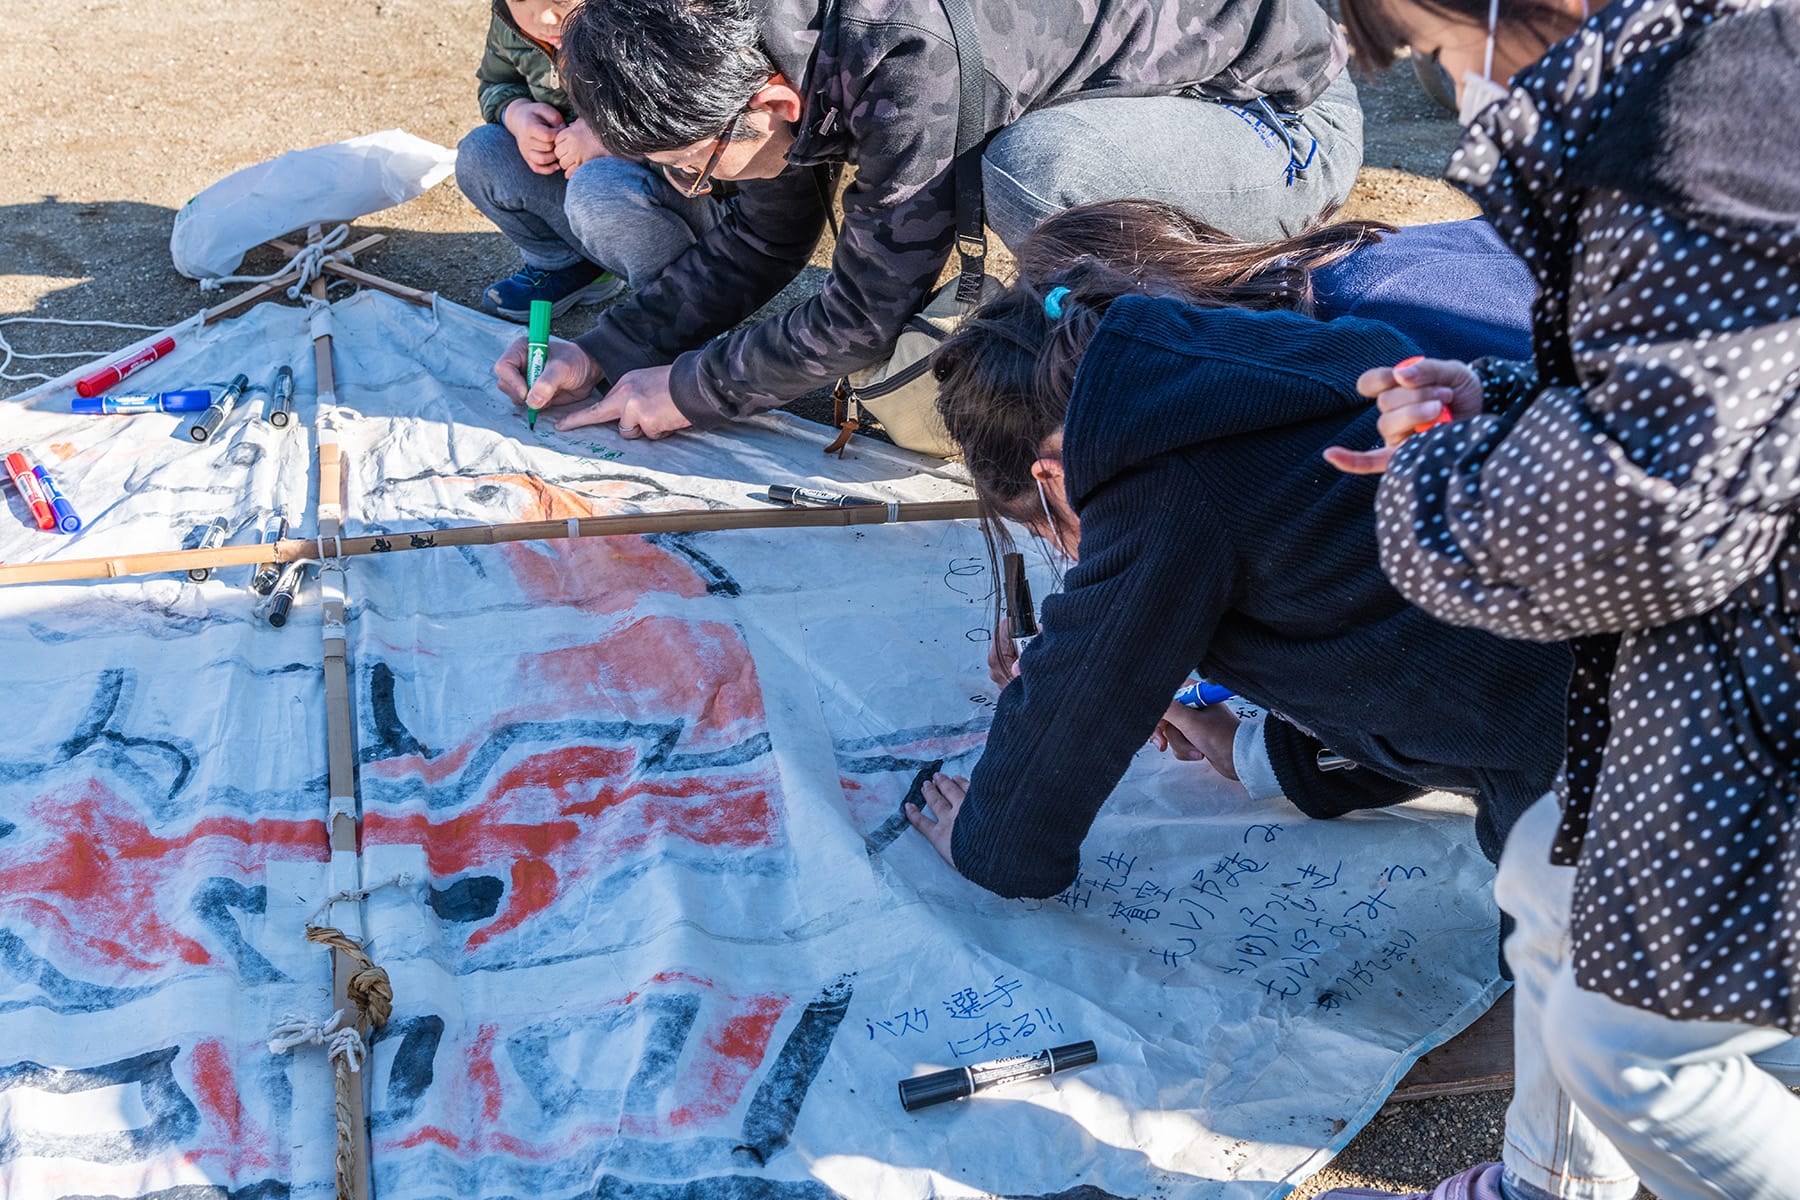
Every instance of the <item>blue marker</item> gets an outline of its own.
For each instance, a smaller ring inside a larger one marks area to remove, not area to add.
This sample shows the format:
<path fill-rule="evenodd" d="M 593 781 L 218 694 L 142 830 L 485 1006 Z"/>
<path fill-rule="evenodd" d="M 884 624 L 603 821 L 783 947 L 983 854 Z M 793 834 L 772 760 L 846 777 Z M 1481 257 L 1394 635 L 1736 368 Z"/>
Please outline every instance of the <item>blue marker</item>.
<path fill-rule="evenodd" d="M 71 399 L 71 413 L 90 415 L 133 415 L 143 413 L 199 412 L 211 406 L 211 392 L 207 389 L 187 389 L 143 395 L 80 397 Z"/>
<path fill-rule="evenodd" d="M 1175 696 L 1176 702 L 1193 709 L 1200 709 L 1223 702 L 1234 697 L 1235 693 L 1224 687 L 1201 680 L 1193 680 L 1179 689 Z"/>
<path fill-rule="evenodd" d="M 63 533 L 77 533 L 82 527 L 82 522 L 70 503 L 41 465 L 34 465 L 32 469 L 43 489 L 54 514 L 58 526 Z"/>

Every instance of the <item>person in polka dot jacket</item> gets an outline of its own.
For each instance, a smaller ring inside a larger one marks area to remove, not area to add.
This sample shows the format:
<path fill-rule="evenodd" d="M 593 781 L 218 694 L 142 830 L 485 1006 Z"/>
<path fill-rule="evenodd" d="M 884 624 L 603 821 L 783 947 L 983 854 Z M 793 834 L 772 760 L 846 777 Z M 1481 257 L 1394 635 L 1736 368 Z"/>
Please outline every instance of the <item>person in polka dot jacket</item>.
<path fill-rule="evenodd" d="M 1379 401 L 1384 449 L 1327 453 L 1344 470 L 1387 470 L 1377 497 L 1383 566 L 1400 593 L 1441 619 L 1531 641 L 1575 639 L 1578 663 L 1570 697 L 1566 801 L 1540 801 L 1516 826 L 1504 851 L 1496 893 L 1519 925 L 1506 950 L 1517 981 L 1516 1086 L 1502 1164 L 1483 1164 L 1437 1187 L 1436 1200 L 1632 1200 L 1642 1179 L 1664 1200 L 1766 1200 L 1800 1196 L 1800 1097 L 1790 1092 L 1800 1030 L 1800 148 L 1800 0 L 1619 0 L 1588 17 L 1579 0 L 1341 0 L 1358 57 L 1378 65 L 1406 45 L 1463 78 L 1464 107 L 1488 95 L 1447 169 L 1538 278 L 1532 365 L 1425 361 L 1367 372 L 1358 387 Z M 1338 1188 L 1330 1200 L 1377 1194 Z"/>

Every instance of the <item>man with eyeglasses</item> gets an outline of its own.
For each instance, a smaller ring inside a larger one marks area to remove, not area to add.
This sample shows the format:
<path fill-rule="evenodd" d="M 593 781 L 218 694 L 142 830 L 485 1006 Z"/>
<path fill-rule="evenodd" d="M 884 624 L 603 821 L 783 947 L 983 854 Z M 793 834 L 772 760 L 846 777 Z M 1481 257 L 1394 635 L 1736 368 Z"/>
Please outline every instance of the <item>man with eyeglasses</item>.
<path fill-rule="evenodd" d="M 680 196 L 702 196 L 716 179 L 738 185 L 719 222 L 659 275 L 572 343 L 559 342 L 527 398 L 522 338 L 495 365 L 504 392 L 537 408 L 593 402 L 562 415 L 557 428 L 616 422 L 627 438 L 709 428 L 780 405 L 883 358 L 933 288 L 956 239 L 953 176 L 960 77 L 950 21 L 938 0 L 609 0 L 581 5 L 565 22 L 560 68 L 572 104 L 613 154 L 654 164 Z M 987 224 L 1010 246 L 1050 213 L 1093 200 L 1141 196 L 1175 203 L 1234 236 L 1257 240 L 1299 231 L 1348 194 L 1361 160 L 1361 119 L 1339 30 L 1315 0 L 971 0 L 986 73 L 982 175 Z M 806 264 L 829 218 L 837 170 L 854 166 L 830 271 L 819 293 L 780 315 L 726 333 L 786 287 Z"/>

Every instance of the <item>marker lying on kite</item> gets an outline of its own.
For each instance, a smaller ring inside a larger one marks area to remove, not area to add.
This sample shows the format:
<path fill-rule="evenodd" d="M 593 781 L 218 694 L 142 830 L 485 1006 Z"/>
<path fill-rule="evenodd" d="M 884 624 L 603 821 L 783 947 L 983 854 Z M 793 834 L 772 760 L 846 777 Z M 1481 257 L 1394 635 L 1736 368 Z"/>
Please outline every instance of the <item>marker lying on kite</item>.
<path fill-rule="evenodd" d="M 1042 1050 L 1030 1055 L 1022 1055 L 933 1073 L 899 1081 L 898 1086 L 901 1105 L 909 1112 L 947 1101 L 967 1098 L 980 1091 L 1004 1084 L 1047 1076 L 1059 1071 L 1097 1062 L 1096 1044 L 1090 1040 Z"/>
<path fill-rule="evenodd" d="M 212 403 L 210 391 L 202 388 L 177 390 L 157 393 L 114 396 L 110 395 L 71 399 L 70 410 L 74 414 L 95 415 L 135 415 L 145 413 L 165 413 L 205 411 Z"/>

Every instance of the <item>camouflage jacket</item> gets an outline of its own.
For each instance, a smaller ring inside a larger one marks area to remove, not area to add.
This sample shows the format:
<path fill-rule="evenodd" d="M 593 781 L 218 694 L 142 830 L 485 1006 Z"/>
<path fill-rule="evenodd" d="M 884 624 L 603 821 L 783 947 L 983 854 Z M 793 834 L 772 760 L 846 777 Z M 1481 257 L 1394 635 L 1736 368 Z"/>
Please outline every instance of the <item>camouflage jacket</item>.
<path fill-rule="evenodd" d="M 653 284 L 604 314 L 595 328 L 577 340 L 614 381 L 628 370 L 672 362 L 671 394 L 684 416 L 701 429 L 779 405 L 889 354 L 903 324 L 930 292 L 954 242 L 953 154 L 960 77 L 948 19 L 937 0 L 770 0 L 763 40 L 784 76 L 801 82 L 804 105 L 786 172 L 773 180 L 745 181 L 726 218 Z M 1221 100 L 1250 100 L 1262 95 L 1290 110 L 1308 106 L 1341 71 L 1347 54 L 1336 26 L 1315 0 L 985 0 L 974 5 L 987 75 L 986 131 L 992 132 L 1047 104 L 1078 96 L 1164 95 L 1188 88 Z M 824 203 L 813 166 L 842 163 L 856 166 L 830 274 L 819 294 L 782 314 L 708 342 L 768 301 L 803 268 L 825 224 Z"/>
<path fill-rule="evenodd" d="M 566 120 L 574 120 L 574 111 L 562 87 L 554 57 L 549 50 L 523 33 L 512 19 L 504 0 L 493 0 L 493 10 L 485 50 L 477 71 L 478 97 L 483 119 L 490 123 L 500 123 L 503 110 L 512 100 L 524 98 L 550 104 L 558 108 Z"/>

